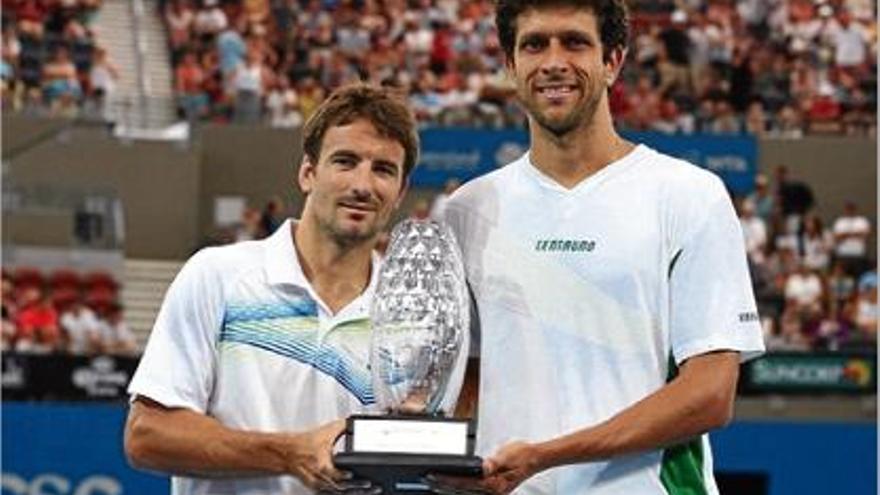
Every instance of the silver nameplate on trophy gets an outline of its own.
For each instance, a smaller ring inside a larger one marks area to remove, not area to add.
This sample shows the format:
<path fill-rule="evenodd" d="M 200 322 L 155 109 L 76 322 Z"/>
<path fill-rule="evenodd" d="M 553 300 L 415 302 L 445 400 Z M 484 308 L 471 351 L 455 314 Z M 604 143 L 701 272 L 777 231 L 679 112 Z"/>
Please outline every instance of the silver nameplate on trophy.
<path fill-rule="evenodd" d="M 408 417 L 405 421 L 381 418 L 355 419 L 353 426 L 353 451 L 358 452 L 463 455 L 467 454 L 468 425 L 467 421 L 423 421 Z"/>

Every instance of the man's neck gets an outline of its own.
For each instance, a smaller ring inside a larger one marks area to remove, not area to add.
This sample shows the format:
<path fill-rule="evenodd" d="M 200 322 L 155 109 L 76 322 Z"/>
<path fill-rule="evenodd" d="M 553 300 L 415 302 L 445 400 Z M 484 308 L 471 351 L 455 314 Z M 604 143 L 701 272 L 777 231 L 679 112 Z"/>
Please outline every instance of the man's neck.
<path fill-rule="evenodd" d="M 593 120 L 562 136 L 558 136 L 530 120 L 530 130 L 531 146 L 530 157 L 532 162 L 538 169 L 564 187 L 570 189 L 611 163 L 623 157 L 633 149 L 634 145 L 620 137 L 614 128 L 606 102 L 597 108 Z"/>
<path fill-rule="evenodd" d="M 337 313 L 364 292 L 370 281 L 373 242 L 365 242 L 352 246 L 340 246 L 333 240 L 322 234 L 313 221 L 305 218 L 293 228 L 294 246 L 304 275 L 320 298 L 333 314 Z"/>

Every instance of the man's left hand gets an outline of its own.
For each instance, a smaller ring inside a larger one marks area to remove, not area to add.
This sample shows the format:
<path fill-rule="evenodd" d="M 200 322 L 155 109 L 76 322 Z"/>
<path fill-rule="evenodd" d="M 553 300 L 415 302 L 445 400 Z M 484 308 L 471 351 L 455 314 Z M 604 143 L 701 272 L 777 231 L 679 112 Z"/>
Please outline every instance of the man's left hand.
<path fill-rule="evenodd" d="M 505 445 L 492 456 L 483 461 L 483 479 L 433 475 L 428 481 L 435 492 L 443 494 L 482 494 L 505 495 L 510 493 L 523 482 L 540 471 L 540 460 L 534 444 L 520 441 L 516 441 Z"/>

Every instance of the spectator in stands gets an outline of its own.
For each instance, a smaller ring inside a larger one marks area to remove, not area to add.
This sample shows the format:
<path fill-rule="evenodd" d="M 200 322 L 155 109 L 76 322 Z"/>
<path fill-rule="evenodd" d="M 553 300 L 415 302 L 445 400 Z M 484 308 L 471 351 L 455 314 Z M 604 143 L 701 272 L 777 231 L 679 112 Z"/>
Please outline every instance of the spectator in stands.
<path fill-rule="evenodd" d="M 747 254 L 751 262 L 757 265 L 762 265 L 765 260 L 765 251 L 767 247 L 768 237 L 767 226 L 763 219 L 755 214 L 755 205 L 747 199 L 739 202 L 739 218 L 744 237 Z"/>
<path fill-rule="evenodd" d="M 100 349 L 100 327 L 98 317 L 77 297 L 66 310 L 61 313 L 60 320 L 61 328 L 64 333 L 64 337 L 67 352 L 74 355 L 81 355 L 92 354 Z"/>
<path fill-rule="evenodd" d="M 179 60 L 179 57 L 190 44 L 195 15 L 187 0 L 172 0 L 166 4 L 164 15 L 165 23 L 168 29 L 169 35 L 169 42 L 173 57 L 172 62 L 176 64 Z"/>
<path fill-rule="evenodd" d="M 77 99 L 82 95 L 81 89 L 77 74 L 76 68 L 70 59 L 69 50 L 63 46 L 59 46 L 54 52 L 50 61 L 45 64 L 43 68 L 43 89 L 46 100 L 51 103 L 65 96 L 70 98 Z"/>
<path fill-rule="evenodd" d="M 860 340 L 867 343 L 866 347 L 873 348 L 876 346 L 878 325 L 878 317 L 880 317 L 880 306 L 878 306 L 878 282 L 876 270 L 864 274 L 860 280 L 858 296 L 855 305 L 855 318 Z"/>
<path fill-rule="evenodd" d="M 118 67 L 109 59 L 109 55 L 106 49 L 102 47 L 96 47 L 92 64 L 89 76 L 90 97 L 95 104 L 98 114 L 102 116 L 105 121 L 111 121 L 112 117 L 108 103 L 112 99 L 116 86 L 117 82 L 120 78 L 120 73 Z"/>
<path fill-rule="evenodd" d="M 255 208 L 247 207 L 242 213 L 241 223 L 236 227 L 234 242 L 246 241 L 259 239 L 265 237 L 261 224 L 261 211 Z"/>
<path fill-rule="evenodd" d="M 767 133 L 769 126 L 768 118 L 764 110 L 764 104 L 759 100 L 750 102 L 745 118 L 745 128 L 746 132 L 759 138 L 764 137 Z"/>
<path fill-rule="evenodd" d="M 820 277 L 813 271 L 801 263 L 798 270 L 790 275 L 786 281 L 785 292 L 787 308 L 792 308 L 799 313 L 802 317 L 813 318 L 821 313 L 821 304 L 824 293 L 822 281 Z"/>
<path fill-rule="evenodd" d="M 809 185 L 802 181 L 790 178 L 788 167 L 784 165 L 778 165 L 775 169 L 775 188 L 781 213 L 785 223 L 785 234 L 796 234 L 800 229 L 802 218 L 815 204 L 814 194 Z"/>
<path fill-rule="evenodd" d="M 98 329 L 99 341 L 99 347 L 104 354 L 117 355 L 133 355 L 137 353 L 137 347 L 134 335 L 128 328 L 123 318 L 123 308 L 118 302 L 110 305 L 104 318 L 99 323 Z"/>
<path fill-rule="evenodd" d="M 25 0 L 19 4 L 14 16 L 17 20 L 17 27 L 19 32 L 26 36 L 37 39 L 41 39 L 45 31 L 44 24 L 47 20 L 48 12 L 43 2 L 36 0 Z"/>
<path fill-rule="evenodd" d="M 765 226 L 770 221 L 775 209 L 775 199 L 774 195 L 770 193 L 768 186 L 768 180 L 766 175 L 760 173 L 755 175 L 754 184 L 755 190 L 747 196 L 746 200 L 750 202 L 754 206 L 755 214 L 765 222 Z"/>
<path fill-rule="evenodd" d="M 51 297 L 47 294 L 42 294 L 38 288 L 30 288 L 26 292 L 22 306 L 17 315 L 16 325 L 18 333 L 15 338 L 15 349 L 22 352 L 47 353 L 59 350 L 61 341 L 61 335 L 58 324 L 58 315 L 52 303 Z"/>
<path fill-rule="evenodd" d="M 871 234 L 871 225 L 869 220 L 863 215 L 858 212 L 858 208 L 855 202 L 849 201 L 844 205 L 844 214 L 835 220 L 832 229 L 834 237 L 834 252 L 836 260 L 842 263 L 847 272 L 856 277 L 868 269 L 867 260 L 868 239 Z"/>
<path fill-rule="evenodd" d="M 629 92 L 628 99 L 628 106 L 630 113 L 624 117 L 624 121 L 630 128 L 638 130 L 647 130 L 659 118 L 660 112 L 660 96 L 654 89 L 651 79 L 648 75 L 643 75 L 639 77 L 635 90 Z"/>
<path fill-rule="evenodd" d="M 234 115 L 234 122 L 242 124 L 253 124 L 260 121 L 262 108 L 262 99 L 266 88 L 271 82 L 271 74 L 263 62 L 262 53 L 255 49 L 249 49 L 245 61 L 237 66 L 232 75 L 232 86 L 235 92 Z"/>
<path fill-rule="evenodd" d="M 266 98 L 266 105 L 270 126 L 277 128 L 291 128 L 298 127 L 302 124 L 303 120 L 302 116 L 299 110 L 299 102 L 297 93 L 290 85 L 289 78 L 285 75 L 280 75 L 275 80 L 275 84 L 269 92 Z"/>
<path fill-rule="evenodd" d="M 185 52 L 182 62 L 175 70 L 176 86 L 176 93 L 179 108 L 188 121 L 193 122 L 207 115 L 209 101 L 203 86 L 205 79 L 205 75 L 197 60 L 195 52 Z"/>
<path fill-rule="evenodd" d="M 245 32 L 246 21 L 240 18 L 235 25 L 228 25 L 219 35 L 216 42 L 216 47 L 219 58 L 220 69 L 225 80 L 231 78 L 235 71 L 245 60 L 245 56 L 247 52 L 247 47 L 241 33 Z"/>
<path fill-rule="evenodd" d="M 823 273 L 827 271 L 830 265 L 830 261 L 834 245 L 833 237 L 829 231 L 825 229 L 819 216 L 814 213 L 808 213 L 804 219 L 802 232 L 799 241 L 802 262 L 806 267 L 819 273 Z"/>
<path fill-rule="evenodd" d="M 856 293 L 856 281 L 854 277 L 846 272 L 844 265 L 840 262 L 836 260 L 833 264 L 827 278 L 827 284 L 829 295 L 829 301 L 831 305 L 830 312 L 835 313 L 840 311 L 846 303 L 852 300 Z"/>
<path fill-rule="evenodd" d="M 804 132 L 803 119 L 800 110 L 792 105 L 786 104 L 778 112 L 774 120 L 774 124 L 771 129 L 770 135 L 781 138 L 788 139 L 798 139 L 804 136 Z"/>
<path fill-rule="evenodd" d="M 4 108 L 15 107 L 19 89 L 16 80 L 18 76 L 19 59 L 21 51 L 21 44 L 18 39 L 14 24 L 10 23 L 4 23 L 2 29 L 2 46 L 0 46 L 0 51 L 2 51 L 2 57 L 0 57 L 0 79 L 2 86 Z"/>
<path fill-rule="evenodd" d="M 831 24 L 826 32 L 834 48 L 834 62 L 840 68 L 848 70 L 857 70 L 861 72 L 867 56 L 866 41 L 868 36 L 860 24 L 853 22 L 850 13 L 845 9 L 841 9 L 836 22 Z"/>
<path fill-rule="evenodd" d="M 266 204 L 262 212 L 260 220 L 261 234 L 264 237 L 272 235 L 275 231 L 284 221 L 287 215 L 282 198 L 276 196 L 270 199 Z"/>
<path fill-rule="evenodd" d="M 768 351 L 806 351 L 810 350 L 811 345 L 804 332 L 802 319 L 794 308 L 787 308 L 780 318 L 778 326 L 772 326 L 770 332 L 765 335 L 765 344 Z"/>
<path fill-rule="evenodd" d="M 742 123 L 739 117 L 735 112 L 733 107 L 729 101 L 725 100 L 719 100 L 716 104 L 716 110 L 714 119 L 711 124 L 710 128 L 710 132 L 714 134 L 738 134 L 742 132 Z"/>
<path fill-rule="evenodd" d="M 202 6 L 195 14 L 193 21 L 193 31 L 203 45 L 208 45 L 213 41 L 214 37 L 226 28 L 228 24 L 228 19 L 225 13 L 218 5 L 218 0 L 202 0 Z"/>

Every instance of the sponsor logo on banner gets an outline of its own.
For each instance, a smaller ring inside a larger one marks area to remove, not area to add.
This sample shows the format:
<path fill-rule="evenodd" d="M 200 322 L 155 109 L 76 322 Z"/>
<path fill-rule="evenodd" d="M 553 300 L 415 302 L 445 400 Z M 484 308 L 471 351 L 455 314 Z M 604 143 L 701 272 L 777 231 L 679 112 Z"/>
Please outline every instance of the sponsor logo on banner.
<path fill-rule="evenodd" d="M 2 387 L 4 390 L 9 389 L 22 389 L 26 387 L 27 383 L 25 371 L 25 367 L 16 357 L 6 355 L 3 360 L 2 373 Z"/>
<path fill-rule="evenodd" d="M 120 395 L 120 390 L 125 388 L 129 380 L 129 375 L 127 371 L 117 369 L 115 361 L 112 357 L 102 356 L 91 360 L 88 366 L 75 368 L 72 373 L 72 381 L 75 387 L 85 390 L 90 397 L 116 397 Z"/>
<path fill-rule="evenodd" d="M 799 390 L 821 390 L 832 391 L 873 392 L 876 378 L 876 362 L 873 358 L 848 355 L 795 355 L 791 354 L 779 355 L 770 354 L 749 364 L 749 372 L 746 376 L 747 380 L 744 384 L 747 390 L 756 391 Z"/>
<path fill-rule="evenodd" d="M 29 480 L 14 473 L 2 472 L 2 488 L 3 494 L 16 495 L 123 495 L 123 485 L 115 478 L 99 474 L 88 476 L 75 483 L 65 476 L 55 473 L 42 473 Z"/>

